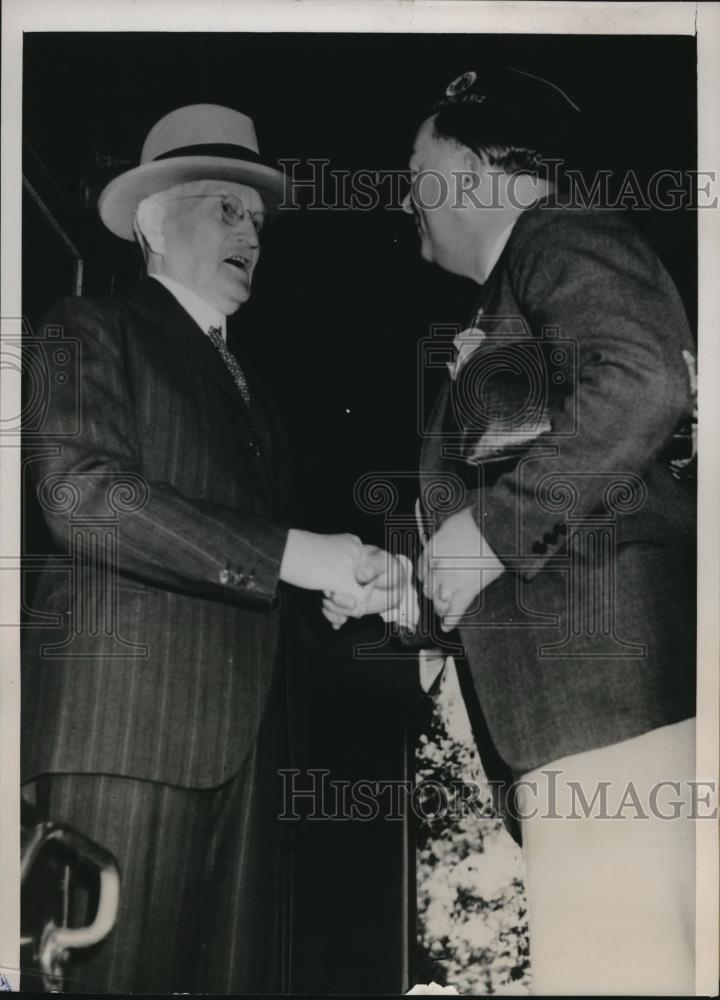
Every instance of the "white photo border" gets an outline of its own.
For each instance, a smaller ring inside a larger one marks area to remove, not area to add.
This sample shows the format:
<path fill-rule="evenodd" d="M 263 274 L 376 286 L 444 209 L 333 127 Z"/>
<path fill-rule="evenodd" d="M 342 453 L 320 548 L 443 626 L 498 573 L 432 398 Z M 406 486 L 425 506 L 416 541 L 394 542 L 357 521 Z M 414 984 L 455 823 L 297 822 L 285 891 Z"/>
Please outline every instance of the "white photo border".
<path fill-rule="evenodd" d="M 19 336 L 21 318 L 21 169 L 23 33 L 37 31 L 384 32 L 646 35 L 698 35 L 698 169 L 720 170 L 720 133 L 717 112 L 720 102 L 720 6 L 716 3 L 504 3 L 475 0 L 344 0 L 237 0 L 144 0 L 143 5 L 129 0 L 4 0 L 2 7 L 2 108 L 0 238 L 0 311 L 3 341 Z M 697 777 L 717 782 L 720 721 L 719 657 L 720 643 L 720 463 L 717 442 L 720 435 L 720 282 L 720 208 L 699 211 L 699 380 L 700 402 L 699 456 L 698 643 L 698 712 Z M 19 985 L 19 626 L 20 586 L 20 441 L 4 436 L 0 450 L 0 738 L 0 971 L 15 990 Z M 718 979 L 718 827 L 708 822 L 697 828 L 697 994 L 716 995 Z M 0 428 L 20 413 L 20 376 L 12 359 L 1 346 Z M 713 194 L 718 196 L 717 176 Z"/>

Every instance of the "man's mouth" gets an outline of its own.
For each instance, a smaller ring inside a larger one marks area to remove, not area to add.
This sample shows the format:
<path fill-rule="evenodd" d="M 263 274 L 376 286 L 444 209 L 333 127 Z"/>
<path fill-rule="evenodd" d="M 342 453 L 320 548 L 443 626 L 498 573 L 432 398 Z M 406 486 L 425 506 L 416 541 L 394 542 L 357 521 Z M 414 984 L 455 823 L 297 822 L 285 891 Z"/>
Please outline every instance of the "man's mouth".
<path fill-rule="evenodd" d="M 224 262 L 230 265 L 240 271 L 249 275 L 251 259 L 245 255 L 230 255 L 224 259 Z"/>

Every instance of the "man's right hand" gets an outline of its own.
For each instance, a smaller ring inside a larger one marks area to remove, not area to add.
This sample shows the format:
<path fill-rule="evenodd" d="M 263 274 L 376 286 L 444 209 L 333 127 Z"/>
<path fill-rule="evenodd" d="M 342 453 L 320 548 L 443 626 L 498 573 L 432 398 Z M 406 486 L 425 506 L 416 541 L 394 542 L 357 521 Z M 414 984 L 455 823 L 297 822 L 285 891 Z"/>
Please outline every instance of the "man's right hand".
<path fill-rule="evenodd" d="M 351 617 L 357 618 L 372 614 L 385 614 L 397 608 L 402 599 L 408 585 L 408 575 L 411 571 L 410 564 L 404 565 L 402 560 L 375 546 L 365 546 L 363 556 L 358 562 L 355 571 L 355 580 L 363 588 L 359 597 L 356 592 L 327 588 L 324 595 L 323 614 L 335 629 L 339 628 Z"/>
<path fill-rule="evenodd" d="M 352 534 L 325 535 L 296 529 L 290 529 L 280 568 L 280 579 L 299 588 L 314 590 L 341 591 L 359 600 L 362 594 L 361 585 L 356 579 L 356 567 L 364 555 L 364 548 L 360 539 Z"/>

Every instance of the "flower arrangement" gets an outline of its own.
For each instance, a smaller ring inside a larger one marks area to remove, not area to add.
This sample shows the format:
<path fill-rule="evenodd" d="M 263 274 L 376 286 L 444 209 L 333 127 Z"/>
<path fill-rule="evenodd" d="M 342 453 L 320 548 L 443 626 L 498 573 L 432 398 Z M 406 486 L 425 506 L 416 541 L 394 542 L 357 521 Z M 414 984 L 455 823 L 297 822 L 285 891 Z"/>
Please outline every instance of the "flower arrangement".
<path fill-rule="evenodd" d="M 501 818 L 497 815 L 475 746 L 454 668 L 449 662 L 440 686 L 429 732 L 421 737 L 416 753 L 417 781 L 436 783 L 448 788 L 461 782 L 471 782 L 482 790 L 473 810 L 445 810 L 420 821 L 418 835 L 418 898 L 420 973 L 457 989 L 460 994 L 528 994 L 530 981 L 529 949 L 521 851 L 507 832 Z"/>

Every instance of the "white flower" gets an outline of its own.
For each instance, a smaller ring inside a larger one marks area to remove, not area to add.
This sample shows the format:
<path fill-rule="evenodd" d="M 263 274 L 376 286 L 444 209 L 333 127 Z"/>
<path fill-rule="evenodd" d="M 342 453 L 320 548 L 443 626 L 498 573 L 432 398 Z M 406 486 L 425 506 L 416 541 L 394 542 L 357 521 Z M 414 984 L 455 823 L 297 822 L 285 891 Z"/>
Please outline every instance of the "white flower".
<path fill-rule="evenodd" d="M 489 949 L 496 943 L 496 934 L 488 919 L 483 914 L 475 914 L 462 923 L 458 928 L 458 932 L 471 948 L 473 952 Z"/>
<path fill-rule="evenodd" d="M 517 859 L 502 841 L 493 844 L 491 853 L 472 854 L 456 865 L 453 870 L 452 876 L 455 886 L 470 889 L 475 896 L 489 900 L 497 898 L 508 890 L 519 873 Z"/>
<path fill-rule="evenodd" d="M 438 942 L 449 935 L 453 928 L 450 910 L 437 901 L 432 901 L 424 914 L 425 934 L 428 938 Z"/>
<path fill-rule="evenodd" d="M 456 380 L 461 369 L 469 357 L 486 337 L 486 332 L 477 327 L 471 327 L 462 331 L 454 338 L 453 343 L 457 353 L 453 361 L 446 363 L 452 380 Z"/>

